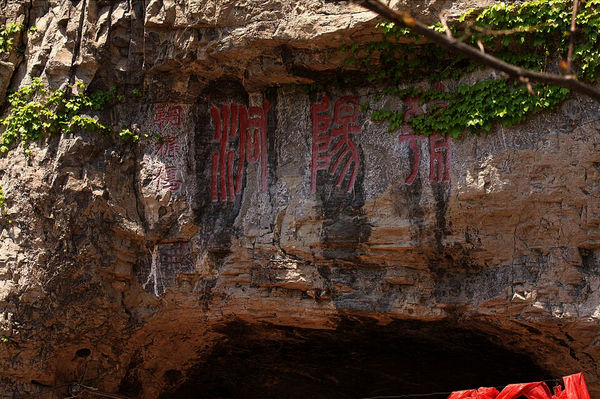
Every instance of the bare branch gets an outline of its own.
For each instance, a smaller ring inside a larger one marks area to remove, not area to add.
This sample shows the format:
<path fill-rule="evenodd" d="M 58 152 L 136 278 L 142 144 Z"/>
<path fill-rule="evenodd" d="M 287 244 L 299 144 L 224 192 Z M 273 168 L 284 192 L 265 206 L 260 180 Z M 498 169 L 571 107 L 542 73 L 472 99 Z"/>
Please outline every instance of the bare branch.
<path fill-rule="evenodd" d="M 578 6 L 579 0 L 573 0 L 573 8 L 571 24 L 570 29 L 570 39 L 568 51 L 567 64 L 567 73 L 572 74 L 572 57 L 573 53 L 575 36 L 576 28 L 576 19 L 578 10 Z"/>
<path fill-rule="evenodd" d="M 481 40 L 478 39 L 477 42 L 477 44 L 479 48 L 482 53 L 485 53 L 485 49 L 483 44 Z"/>
<path fill-rule="evenodd" d="M 526 85 L 526 87 L 528 91 L 531 95 L 535 96 L 537 95 L 533 89 L 531 83 L 528 78 L 521 77 L 519 80 Z"/>
<path fill-rule="evenodd" d="M 534 32 L 539 29 L 543 27 L 551 26 L 551 23 L 542 23 L 534 26 L 517 27 L 512 29 L 500 30 L 487 29 L 477 26 L 473 24 L 470 24 L 470 28 L 484 35 L 492 35 L 496 36 L 503 35 L 511 35 L 517 33 L 530 32 Z"/>
<path fill-rule="evenodd" d="M 423 36 L 427 39 L 444 47 L 450 50 L 454 53 L 459 53 L 479 63 L 503 72 L 515 79 L 526 78 L 531 82 L 535 82 L 554 85 L 568 88 L 574 91 L 588 96 L 600 102 L 600 90 L 575 79 L 572 75 L 565 76 L 540 72 L 524 69 L 482 52 L 475 48 L 452 37 L 440 34 L 430 29 L 425 25 L 412 17 L 408 12 L 404 11 L 397 12 L 377 0 L 353 0 L 357 3 L 396 24 L 410 29 L 414 32 Z"/>
<path fill-rule="evenodd" d="M 447 23 L 447 21 L 444 13 L 440 13 L 439 16 L 440 21 L 445 30 L 446 34 L 448 37 L 452 37 L 453 36 L 451 31 Z"/>

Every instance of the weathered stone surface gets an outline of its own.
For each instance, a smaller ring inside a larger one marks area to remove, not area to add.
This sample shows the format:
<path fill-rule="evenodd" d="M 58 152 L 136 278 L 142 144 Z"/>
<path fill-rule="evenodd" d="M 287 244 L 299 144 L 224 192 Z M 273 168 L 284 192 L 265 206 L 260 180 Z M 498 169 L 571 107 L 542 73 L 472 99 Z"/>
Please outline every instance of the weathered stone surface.
<path fill-rule="evenodd" d="M 132 126 L 149 135 L 137 147 L 88 132 L 66 133 L 32 145 L 32 159 L 16 148 L 0 161 L 0 184 L 6 195 L 9 224 L 0 231 L 0 333 L 8 339 L 0 354 L 0 387 L 8 397 L 56 390 L 46 396 L 64 397 L 68 383 L 80 381 L 107 392 L 142 398 L 181 397 L 203 393 L 208 397 L 361 396 L 467 388 L 463 384 L 497 384 L 552 377 L 583 370 L 594 395 L 600 393 L 598 332 L 600 272 L 600 107 L 579 96 L 514 128 L 495 128 L 490 133 L 453 140 L 402 137 L 358 112 L 345 145 L 333 150 L 341 138 L 328 128 L 330 164 L 313 175 L 313 106 L 328 96 L 331 102 L 316 116 L 335 118 L 334 129 L 354 113 L 336 105 L 369 102 L 372 107 L 407 107 L 399 99 L 377 98 L 370 87 L 314 94 L 273 88 L 291 82 L 311 82 L 319 73 L 341 67 L 343 56 L 327 57 L 327 49 L 372 36 L 373 15 L 353 6 L 309 1 L 298 2 L 120 1 L 66 1 L 0 2 L 9 20 L 25 17 L 38 31 L 25 34 L 26 56 L 2 59 L 0 86 L 18 86 L 39 75 L 53 88 L 77 79 L 103 89 L 115 84 L 127 99 L 102 115 L 116 126 Z M 410 6 L 427 19 L 445 9 L 452 15 L 487 2 L 420 1 Z M 479 352 L 496 366 L 498 379 L 485 379 L 495 372 L 472 360 Z M 242 140 L 238 128 L 246 111 L 252 128 Z M 474 81 L 489 73 L 481 70 L 462 79 Z M 337 156 L 353 146 L 333 171 Z M 350 155 L 358 161 L 341 172 Z M 134 88 L 145 91 L 141 98 L 130 92 Z M 425 369 L 436 383 L 424 382 Z M 462 82 L 446 81 L 450 91 Z M 237 389 L 227 379 L 240 380 Z"/>

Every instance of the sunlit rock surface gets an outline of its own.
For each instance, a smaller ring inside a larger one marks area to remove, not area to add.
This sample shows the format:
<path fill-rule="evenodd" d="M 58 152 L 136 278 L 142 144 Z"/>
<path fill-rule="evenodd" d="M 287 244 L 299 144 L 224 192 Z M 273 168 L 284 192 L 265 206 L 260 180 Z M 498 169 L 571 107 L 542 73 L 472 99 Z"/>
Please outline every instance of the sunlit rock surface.
<path fill-rule="evenodd" d="M 17 147 L 0 160 L 0 181 L 11 221 L 0 232 L 0 334 L 8 340 L 0 345 L 0 389 L 6 397 L 43 393 L 45 398 L 63 398 L 72 381 L 133 398 L 240 397 L 355 397 L 441 391 L 553 378 L 583 370 L 593 396 L 599 394 L 600 240 L 600 107 L 586 98 L 575 97 L 521 125 L 455 139 L 417 136 L 407 127 L 389 134 L 385 125 L 372 122 L 360 104 L 417 111 L 428 107 L 413 99 L 379 98 L 376 88 L 360 87 L 307 94 L 286 84 L 314 83 L 343 66 L 345 54 L 331 49 L 376 38 L 374 15 L 350 4 L 315 1 L 41 1 L 0 3 L 0 22 L 22 22 L 38 30 L 21 34 L 14 45 L 26 45 L 23 58 L 16 52 L 0 56 L 0 89 L 15 88 L 39 75 L 52 89 L 80 79 L 93 90 L 116 86 L 125 100 L 98 115 L 118 127 L 134 127 L 146 135 L 137 146 L 89 132 L 66 133 L 32 145 L 31 159 Z M 443 9 L 451 17 L 486 1 L 410 1 L 411 11 L 431 22 Z M 481 70 L 456 81 L 440 82 L 449 90 L 494 73 Z"/>

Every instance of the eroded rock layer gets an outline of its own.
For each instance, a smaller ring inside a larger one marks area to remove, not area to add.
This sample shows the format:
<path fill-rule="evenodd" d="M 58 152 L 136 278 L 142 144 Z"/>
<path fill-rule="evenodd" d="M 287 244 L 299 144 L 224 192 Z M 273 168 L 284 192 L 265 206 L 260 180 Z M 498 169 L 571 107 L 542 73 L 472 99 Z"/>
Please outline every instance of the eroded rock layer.
<path fill-rule="evenodd" d="M 131 127 L 147 135 L 136 145 L 81 130 L 54 136 L 32 145 L 32 158 L 17 147 L 0 160 L 0 179 L 11 224 L 3 225 L 0 235 L 0 369 L 0 388 L 7 398 L 39 393 L 62 399 L 72 381 L 132 398 L 241 397 L 353 397 L 433 392 L 551 378 L 583 370 L 593 396 L 599 393 L 600 254 L 600 106 L 579 96 L 518 126 L 452 139 L 440 134 L 429 137 L 414 135 L 408 125 L 391 134 L 385 125 L 372 122 L 361 104 L 423 112 L 431 105 L 409 98 L 380 97 L 376 87 L 355 87 L 308 94 L 284 84 L 321 81 L 344 65 L 344 55 L 327 49 L 374 39 L 375 16 L 355 6 L 314 1 L 117 1 L 62 1 L 0 2 L 0 23 L 21 22 L 38 30 L 21 32 L 14 45 L 26 49 L 0 57 L 0 89 L 19 87 L 38 75 L 52 89 L 80 79 L 93 90 L 116 85 L 125 100 L 97 115 L 117 127 Z M 411 1 L 412 11 L 427 20 L 444 10 L 450 17 L 486 1 Z M 456 81 L 439 82 L 448 90 L 488 77 L 492 71 L 476 71 Z M 430 82 L 415 82 L 411 85 L 427 88 Z"/>

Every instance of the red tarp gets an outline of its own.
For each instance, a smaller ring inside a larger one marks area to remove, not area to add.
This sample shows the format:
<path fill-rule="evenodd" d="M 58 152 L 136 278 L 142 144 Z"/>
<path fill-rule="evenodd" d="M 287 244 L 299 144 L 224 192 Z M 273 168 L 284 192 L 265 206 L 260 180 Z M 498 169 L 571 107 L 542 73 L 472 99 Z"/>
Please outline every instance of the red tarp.
<path fill-rule="evenodd" d="M 514 384 L 507 385 L 500 393 L 496 388 L 482 388 L 470 390 L 458 391 L 451 393 L 448 399 L 516 399 L 523 395 L 529 399 L 591 399 L 584 380 L 582 373 L 575 374 L 563 377 L 565 389 L 559 386 L 554 388 L 554 395 L 550 390 L 545 382 L 538 382 Z"/>

